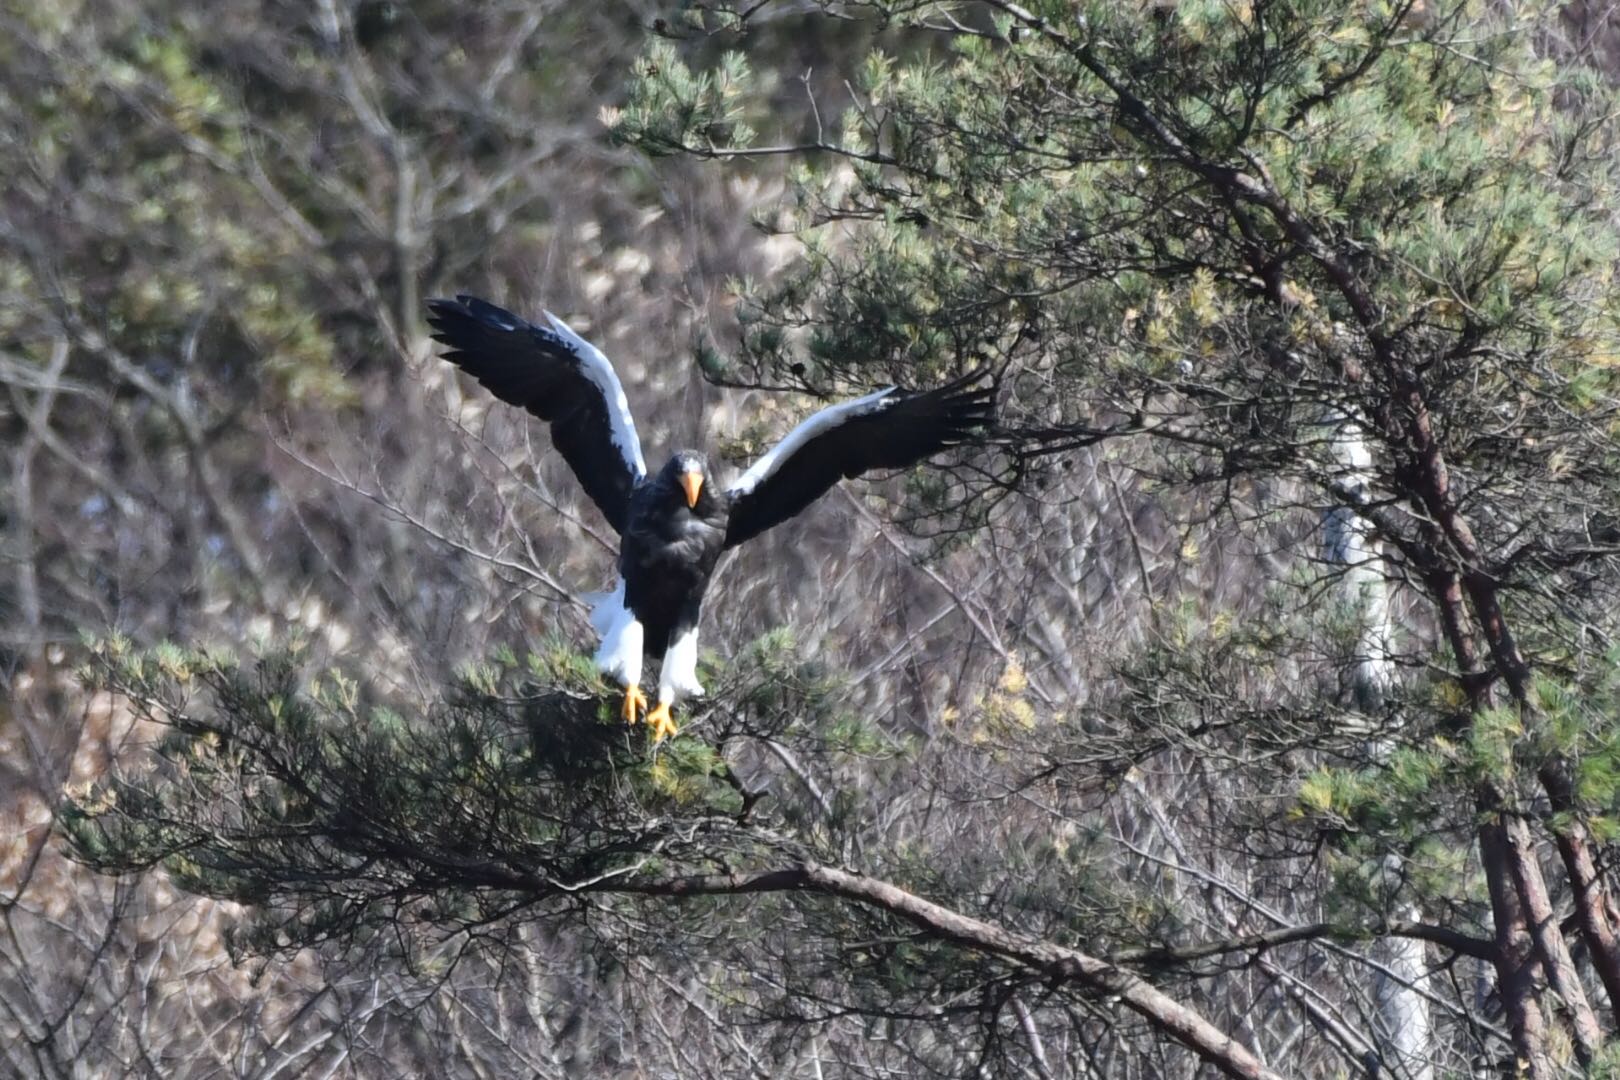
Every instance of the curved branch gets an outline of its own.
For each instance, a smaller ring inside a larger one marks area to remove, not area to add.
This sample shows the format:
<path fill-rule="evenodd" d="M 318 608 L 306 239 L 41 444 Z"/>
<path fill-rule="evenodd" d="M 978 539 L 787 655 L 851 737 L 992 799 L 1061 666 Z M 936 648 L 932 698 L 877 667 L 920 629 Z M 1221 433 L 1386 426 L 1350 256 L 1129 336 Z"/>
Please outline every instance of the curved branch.
<path fill-rule="evenodd" d="M 981 953 L 1002 957 L 1057 982 L 1071 983 L 1118 999 L 1161 1033 L 1189 1048 L 1228 1077 L 1279 1080 L 1249 1049 L 1196 1012 L 1127 970 L 1076 949 L 1032 938 L 937 905 L 891 884 L 848 871 L 808 862 L 789 867 L 759 872 L 687 876 L 653 879 L 604 881 L 594 890 L 664 897 L 805 891 L 847 900 L 885 911 L 920 928 L 931 937 Z"/>

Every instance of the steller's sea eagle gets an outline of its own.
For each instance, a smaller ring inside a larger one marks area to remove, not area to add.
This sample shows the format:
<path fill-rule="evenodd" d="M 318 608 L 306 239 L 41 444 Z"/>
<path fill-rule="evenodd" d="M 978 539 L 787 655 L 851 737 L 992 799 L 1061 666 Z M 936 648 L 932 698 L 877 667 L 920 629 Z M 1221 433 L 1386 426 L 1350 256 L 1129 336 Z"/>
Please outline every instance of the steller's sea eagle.
<path fill-rule="evenodd" d="M 700 451 L 678 450 L 657 474 L 648 476 L 627 398 L 608 358 L 548 311 L 545 325 L 536 325 L 481 299 L 464 295 L 427 301 L 435 339 L 448 347 L 443 357 L 465 370 L 502 401 L 525 408 L 550 424 L 554 444 L 621 539 L 616 588 L 594 606 L 590 620 L 602 639 L 594 663 L 626 687 L 622 715 L 632 724 L 643 713 L 657 740 L 675 732 L 669 707 L 681 697 L 704 693 L 696 674 L 698 621 L 705 589 L 721 553 L 796 515 L 840 480 L 878 469 L 905 467 L 967 439 L 972 428 L 990 422 L 994 389 L 984 384 L 982 371 L 924 393 L 890 387 L 822 409 L 804 421 L 724 490 L 706 482 L 708 462 Z M 657 703 L 651 710 L 639 686 L 644 652 L 662 660 Z"/>

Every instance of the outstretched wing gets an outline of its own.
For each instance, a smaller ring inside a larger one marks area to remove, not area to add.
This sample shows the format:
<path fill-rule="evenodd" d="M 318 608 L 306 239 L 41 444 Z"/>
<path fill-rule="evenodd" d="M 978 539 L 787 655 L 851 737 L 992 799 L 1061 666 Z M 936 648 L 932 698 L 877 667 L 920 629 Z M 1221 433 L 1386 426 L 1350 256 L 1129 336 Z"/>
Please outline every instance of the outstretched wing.
<path fill-rule="evenodd" d="M 442 355 L 477 379 L 500 400 L 523 407 L 550 424 L 553 441 L 585 489 L 615 530 L 622 532 L 632 489 L 647 474 L 639 441 L 623 389 L 608 358 L 547 311 L 548 326 L 536 326 L 503 309 L 474 297 L 459 294 L 455 300 L 427 300 L 434 339 L 450 348 Z"/>
<path fill-rule="evenodd" d="M 967 438 L 971 428 L 990 422 L 995 388 L 982 382 L 987 371 L 980 371 L 929 392 L 912 393 L 892 387 L 823 409 L 795 427 L 783 441 L 753 464 L 728 490 L 732 503 L 725 544 L 733 547 L 794 516 L 843 478 L 852 478 L 874 469 L 906 467 Z"/>

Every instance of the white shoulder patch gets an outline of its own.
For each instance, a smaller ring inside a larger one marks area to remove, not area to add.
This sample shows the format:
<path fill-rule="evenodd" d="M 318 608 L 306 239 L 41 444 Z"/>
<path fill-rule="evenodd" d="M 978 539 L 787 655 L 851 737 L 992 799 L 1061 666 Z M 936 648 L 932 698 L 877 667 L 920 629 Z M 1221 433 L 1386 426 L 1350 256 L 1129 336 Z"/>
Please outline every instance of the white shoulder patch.
<path fill-rule="evenodd" d="M 896 387 L 889 387 L 864 396 L 824 408 L 797 425 L 784 439 L 754 463 L 727 491 L 733 497 L 751 493 L 810 440 L 854 418 L 882 411 L 892 404 L 890 397 L 895 393 Z"/>
<path fill-rule="evenodd" d="M 581 370 L 601 392 L 606 402 L 614 443 L 638 480 L 645 477 L 647 471 L 631 411 L 621 384 L 611 363 L 599 349 L 578 335 L 560 319 L 546 310 L 545 316 L 554 332 L 574 349 L 581 362 Z"/>

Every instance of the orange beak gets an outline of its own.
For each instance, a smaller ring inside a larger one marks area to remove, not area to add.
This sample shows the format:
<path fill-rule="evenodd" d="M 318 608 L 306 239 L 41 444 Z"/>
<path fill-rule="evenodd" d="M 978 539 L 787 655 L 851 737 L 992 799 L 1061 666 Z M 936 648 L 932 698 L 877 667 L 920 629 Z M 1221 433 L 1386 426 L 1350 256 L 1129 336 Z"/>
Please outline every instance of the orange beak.
<path fill-rule="evenodd" d="M 699 497 L 703 483 L 703 477 L 701 473 L 695 470 L 682 473 L 680 477 L 680 481 L 686 493 L 689 508 L 694 507 Z"/>

